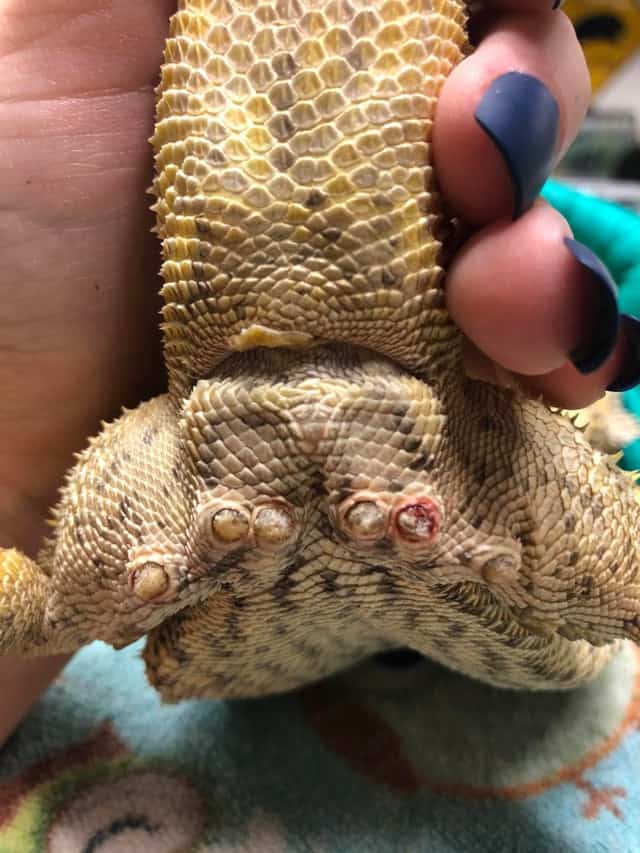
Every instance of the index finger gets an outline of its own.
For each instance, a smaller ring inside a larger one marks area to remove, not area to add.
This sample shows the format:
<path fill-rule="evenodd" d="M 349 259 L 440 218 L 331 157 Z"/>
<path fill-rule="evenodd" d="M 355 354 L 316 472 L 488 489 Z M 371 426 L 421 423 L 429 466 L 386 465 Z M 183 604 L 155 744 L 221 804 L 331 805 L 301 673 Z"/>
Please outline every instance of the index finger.
<path fill-rule="evenodd" d="M 510 2 L 519 11 L 491 13 L 485 33 L 476 50 L 453 70 L 444 85 L 438 104 L 433 134 L 434 160 L 441 189 L 453 211 L 471 225 L 481 226 L 498 219 L 521 213 L 529 207 L 554 164 L 574 138 L 583 120 L 590 99 L 590 83 L 583 55 L 570 21 L 559 11 L 520 11 L 523 5 Z"/>

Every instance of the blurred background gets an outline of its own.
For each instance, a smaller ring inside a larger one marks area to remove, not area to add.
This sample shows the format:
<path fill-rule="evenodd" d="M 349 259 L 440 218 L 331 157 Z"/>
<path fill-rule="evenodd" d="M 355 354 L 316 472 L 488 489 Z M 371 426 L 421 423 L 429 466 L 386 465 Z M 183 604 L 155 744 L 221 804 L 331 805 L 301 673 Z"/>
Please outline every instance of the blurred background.
<path fill-rule="evenodd" d="M 576 188 L 640 211 L 640 0 L 566 0 L 562 8 L 572 21 L 586 56 L 590 71 L 593 90 L 592 106 L 582 131 L 556 172 L 556 177 Z"/>

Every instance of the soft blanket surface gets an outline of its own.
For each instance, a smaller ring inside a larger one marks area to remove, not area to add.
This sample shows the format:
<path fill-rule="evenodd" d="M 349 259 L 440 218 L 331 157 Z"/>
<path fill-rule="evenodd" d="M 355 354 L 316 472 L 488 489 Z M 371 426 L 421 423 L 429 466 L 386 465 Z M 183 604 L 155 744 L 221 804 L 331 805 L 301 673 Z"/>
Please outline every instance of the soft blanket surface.
<path fill-rule="evenodd" d="M 504 692 L 471 681 L 426 662 L 402 671 L 370 663 L 349 675 L 287 697 L 235 703 L 196 701 L 163 707 L 145 681 L 139 645 L 119 652 L 95 643 L 77 655 L 0 754 L 0 853 L 164 853 L 170 851 L 221 851 L 345 853 L 367 851 L 458 851 L 539 853 L 544 851 L 637 853 L 640 831 L 640 652 L 630 645 L 592 685 L 569 693 L 539 694 Z"/>

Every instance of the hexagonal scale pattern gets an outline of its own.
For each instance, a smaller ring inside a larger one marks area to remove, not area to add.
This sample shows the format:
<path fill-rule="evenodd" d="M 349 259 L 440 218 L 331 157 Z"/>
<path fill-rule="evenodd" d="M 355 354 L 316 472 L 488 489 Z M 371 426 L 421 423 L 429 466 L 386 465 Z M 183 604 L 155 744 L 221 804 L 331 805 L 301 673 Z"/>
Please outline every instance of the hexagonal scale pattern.
<path fill-rule="evenodd" d="M 464 40 L 461 4 L 447 0 L 388 0 L 371 3 L 354 0 L 217 0 L 186 3 L 174 19 L 162 77 L 155 137 L 158 230 L 163 240 L 166 349 L 173 381 L 188 388 L 194 379 L 204 375 L 255 325 L 281 334 L 280 343 L 293 333 L 306 333 L 304 339 L 290 338 L 292 345 L 339 341 L 368 346 L 414 368 L 436 365 L 451 349 L 452 328 L 444 310 L 440 268 L 441 238 L 446 232 L 432 178 L 429 150 L 432 116 L 440 86 L 459 57 Z"/>

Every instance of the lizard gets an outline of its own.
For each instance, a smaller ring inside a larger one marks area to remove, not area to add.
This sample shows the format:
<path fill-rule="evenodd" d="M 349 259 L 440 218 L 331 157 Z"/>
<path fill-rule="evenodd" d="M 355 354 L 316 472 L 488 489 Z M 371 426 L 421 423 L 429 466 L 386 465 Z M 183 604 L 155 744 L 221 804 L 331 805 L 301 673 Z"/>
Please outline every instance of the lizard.
<path fill-rule="evenodd" d="M 463 369 L 461 335 L 446 310 L 445 274 L 457 231 L 437 190 L 430 144 L 435 107 L 443 81 L 469 49 L 463 0 L 180 0 L 165 47 L 152 141 L 155 154 L 154 207 L 162 250 L 162 323 L 168 390 L 107 424 L 79 455 L 52 513 L 52 532 L 34 561 L 13 548 L 0 551 L 0 653 L 68 653 L 98 638 L 119 649 L 146 635 L 143 655 L 149 680 L 168 703 L 191 697 L 240 698 L 289 691 L 344 670 L 375 653 L 406 647 L 498 688 L 568 689 L 595 677 L 626 641 L 639 641 L 638 498 L 634 481 L 565 414 L 517 391 L 470 379 Z"/>

